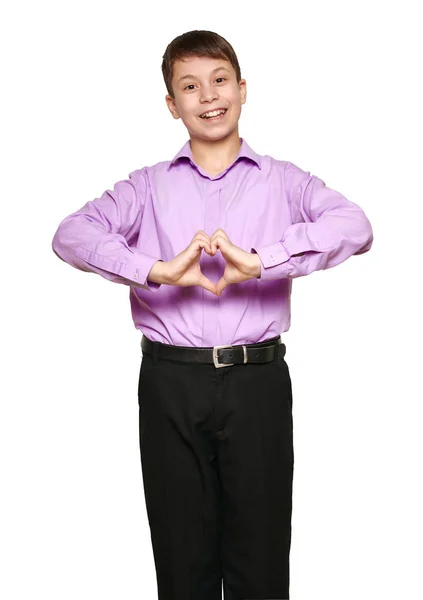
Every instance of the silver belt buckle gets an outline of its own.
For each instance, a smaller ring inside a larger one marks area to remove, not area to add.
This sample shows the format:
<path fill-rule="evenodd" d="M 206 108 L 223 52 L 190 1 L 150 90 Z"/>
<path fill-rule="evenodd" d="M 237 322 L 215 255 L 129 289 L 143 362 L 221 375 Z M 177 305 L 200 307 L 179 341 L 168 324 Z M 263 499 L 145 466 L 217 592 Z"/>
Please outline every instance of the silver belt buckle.
<path fill-rule="evenodd" d="M 218 345 L 213 347 L 213 361 L 216 368 L 219 368 L 228 366 L 232 366 L 236 363 L 219 363 L 218 360 L 218 355 L 217 353 L 218 349 L 225 348 L 232 348 L 235 346 L 231 345 Z M 244 354 L 244 364 L 247 363 L 247 353 L 246 346 L 242 345 L 243 350 Z"/>

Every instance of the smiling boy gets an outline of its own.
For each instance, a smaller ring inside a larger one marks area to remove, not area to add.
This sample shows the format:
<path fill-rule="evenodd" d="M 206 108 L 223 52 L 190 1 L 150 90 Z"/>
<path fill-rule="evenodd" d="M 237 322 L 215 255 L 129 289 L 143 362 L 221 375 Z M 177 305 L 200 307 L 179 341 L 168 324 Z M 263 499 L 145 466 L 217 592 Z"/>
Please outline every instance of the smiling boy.
<path fill-rule="evenodd" d="M 216 33 L 202 30 L 188 32 L 172 40 L 163 55 L 162 71 L 167 89 L 166 102 L 172 117 L 181 119 L 190 137 L 173 159 L 138 169 L 61 222 L 52 242 L 55 254 L 79 270 L 94 272 L 111 281 L 128 286 L 134 326 L 142 332 L 142 357 L 138 386 L 140 448 L 145 497 L 156 570 L 159 600 L 219 600 L 223 589 L 225 600 L 289 598 L 289 556 L 291 540 L 292 491 L 294 458 L 291 379 L 280 334 L 289 329 L 292 280 L 318 270 L 329 269 L 372 248 L 373 228 L 362 209 L 313 175 L 290 162 L 257 154 L 238 133 L 242 105 L 246 102 L 246 87 L 233 46 Z"/>

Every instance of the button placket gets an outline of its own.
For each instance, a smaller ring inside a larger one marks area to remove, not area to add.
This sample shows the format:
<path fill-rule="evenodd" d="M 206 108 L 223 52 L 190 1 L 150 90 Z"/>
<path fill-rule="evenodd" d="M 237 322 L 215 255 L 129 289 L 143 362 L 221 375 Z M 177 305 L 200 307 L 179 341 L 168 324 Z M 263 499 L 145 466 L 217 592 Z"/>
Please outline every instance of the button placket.
<path fill-rule="evenodd" d="M 207 179 L 204 182 L 204 231 L 211 236 L 215 230 L 219 228 L 220 210 L 220 193 L 221 183 L 219 180 Z M 204 294 L 208 294 L 211 301 L 205 306 L 203 314 L 203 345 L 216 345 L 219 341 L 218 314 L 219 302 L 219 298 L 204 290 Z M 207 265 L 211 265 L 218 258 L 204 254 L 202 258 L 202 264 L 204 267 L 205 275 L 209 277 L 208 272 Z"/>

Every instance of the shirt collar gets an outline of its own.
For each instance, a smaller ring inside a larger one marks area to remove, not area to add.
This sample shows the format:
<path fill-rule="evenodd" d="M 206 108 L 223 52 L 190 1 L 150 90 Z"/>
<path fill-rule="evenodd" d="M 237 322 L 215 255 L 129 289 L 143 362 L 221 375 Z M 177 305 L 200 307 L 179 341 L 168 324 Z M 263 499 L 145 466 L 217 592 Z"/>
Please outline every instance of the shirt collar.
<path fill-rule="evenodd" d="M 260 170 L 262 167 L 261 156 L 254 151 L 247 143 L 244 138 L 240 137 L 241 143 L 240 149 L 237 156 L 232 164 L 233 164 L 241 157 L 245 157 L 250 159 L 255 162 Z M 186 157 L 190 159 L 194 164 L 196 164 L 193 157 L 190 144 L 190 140 L 188 140 L 170 162 L 167 168 L 168 171 L 171 166 L 181 158 Z"/>

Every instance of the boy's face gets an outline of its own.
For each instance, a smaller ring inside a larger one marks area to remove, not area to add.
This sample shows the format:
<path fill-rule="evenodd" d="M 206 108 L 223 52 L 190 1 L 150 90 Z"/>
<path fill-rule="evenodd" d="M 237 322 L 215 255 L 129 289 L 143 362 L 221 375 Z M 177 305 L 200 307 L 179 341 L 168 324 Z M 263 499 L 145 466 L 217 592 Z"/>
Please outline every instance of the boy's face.
<path fill-rule="evenodd" d="M 167 94 L 166 99 L 169 110 L 175 119 L 181 118 L 191 136 L 208 140 L 216 140 L 225 137 L 237 128 L 242 106 L 246 101 L 246 81 L 242 79 L 237 83 L 235 71 L 229 61 L 222 59 L 217 59 L 206 57 L 194 57 L 183 61 L 179 60 L 175 61 L 172 83 L 175 99 Z M 203 113 L 224 107 L 227 111 L 225 115 L 216 120 L 207 120 L 200 117 Z"/>

